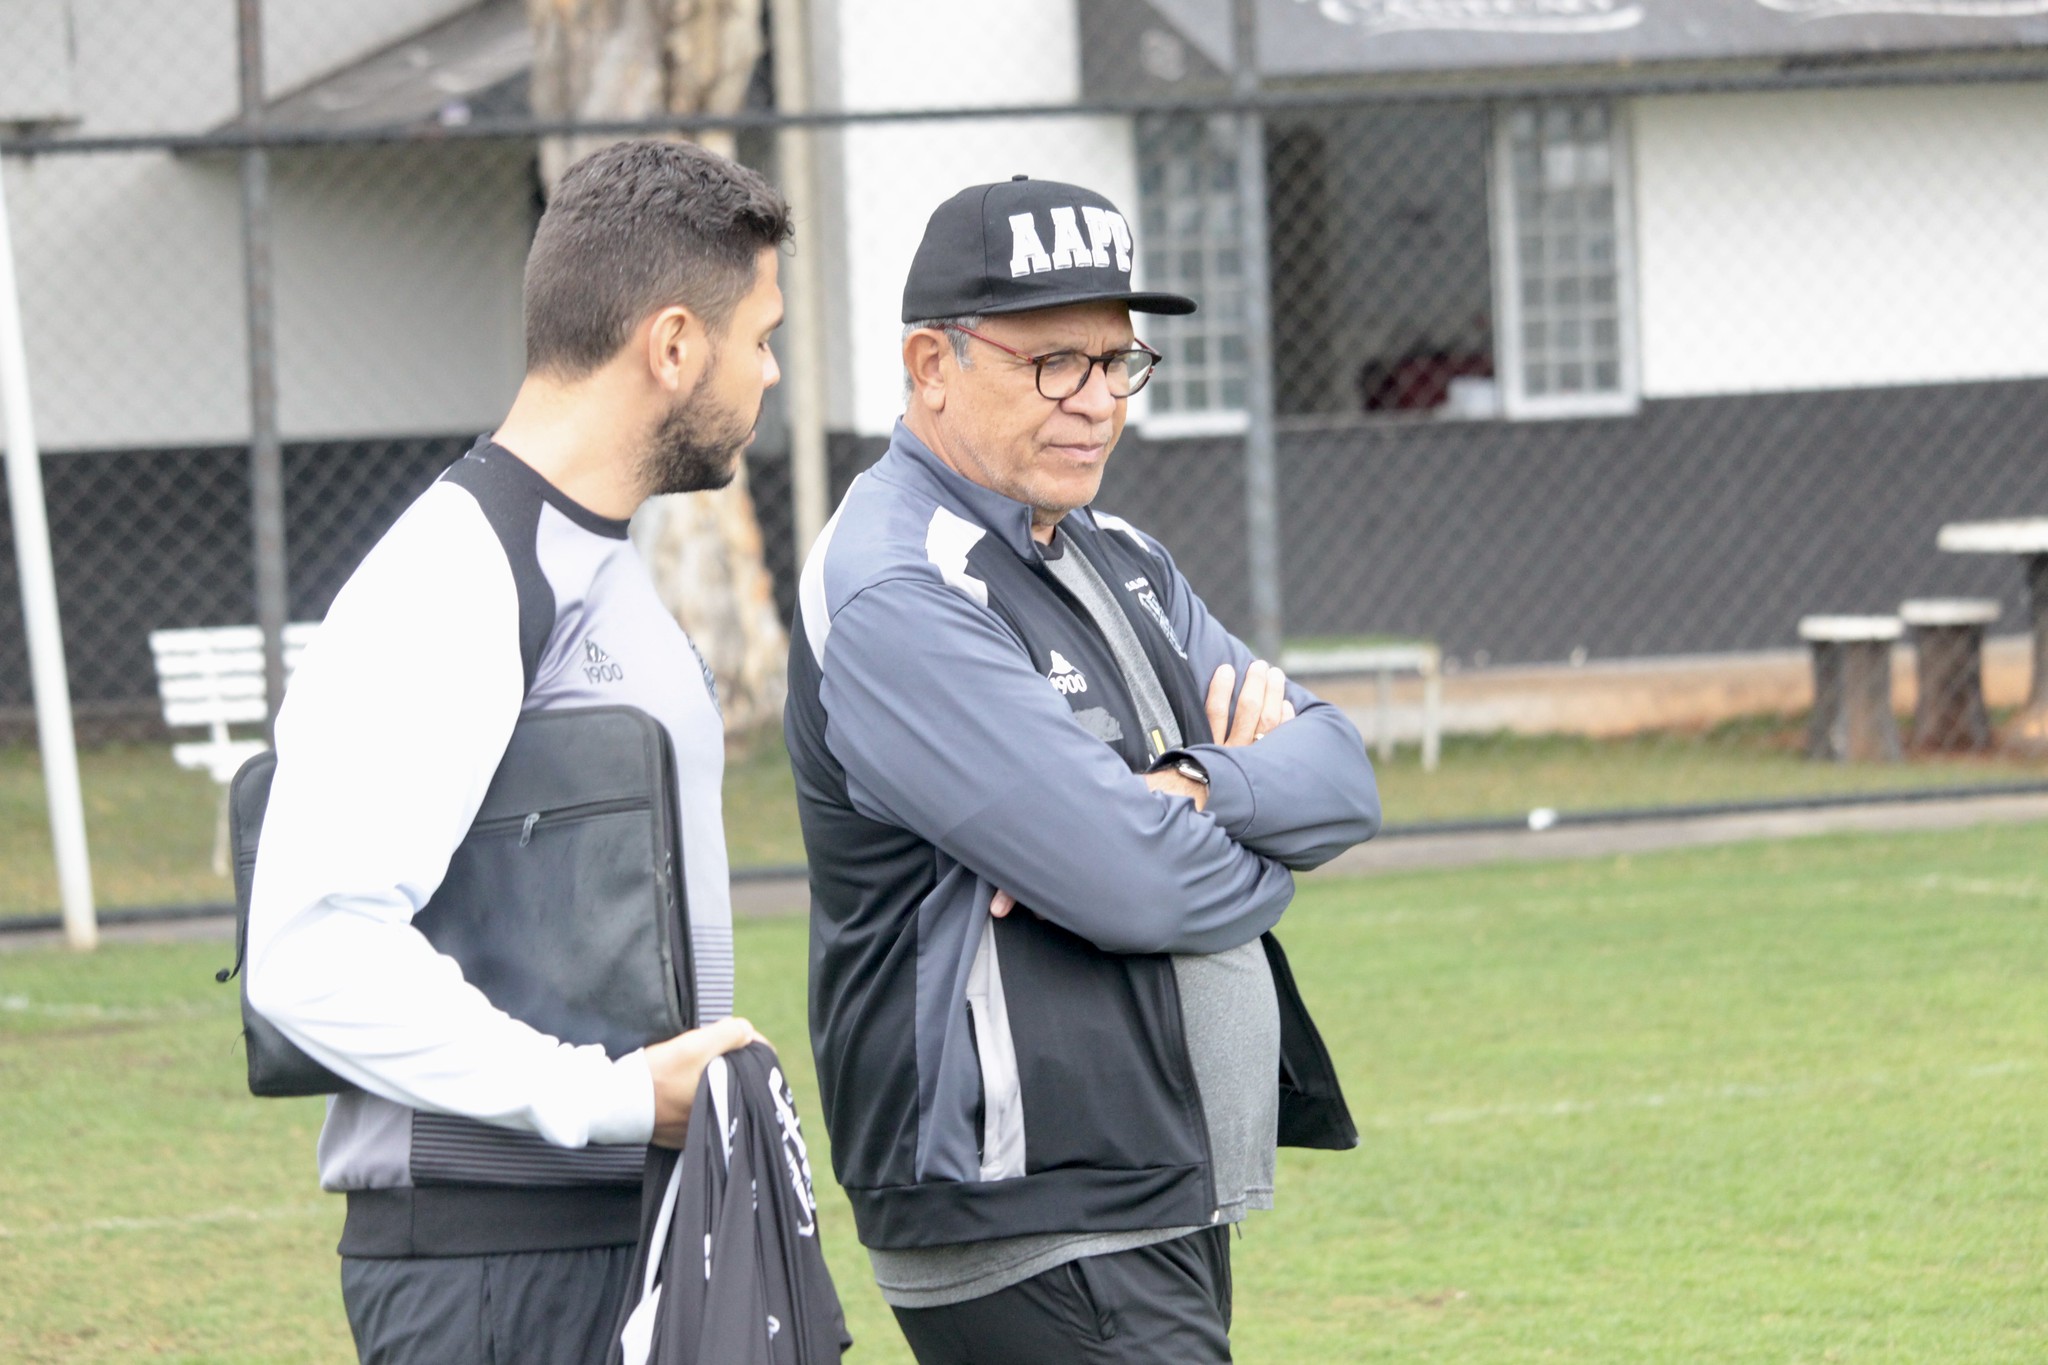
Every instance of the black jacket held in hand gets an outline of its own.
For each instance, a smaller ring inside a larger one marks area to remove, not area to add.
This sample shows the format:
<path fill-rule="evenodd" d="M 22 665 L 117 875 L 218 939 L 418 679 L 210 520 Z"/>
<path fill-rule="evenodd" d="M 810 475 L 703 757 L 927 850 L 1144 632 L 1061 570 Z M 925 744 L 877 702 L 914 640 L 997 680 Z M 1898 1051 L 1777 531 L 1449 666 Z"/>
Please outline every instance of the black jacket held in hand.
<path fill-rule="evenodd" d="M 835 1365 L 852 1343 L 818 1240 L 816 1206 L 807 1152 L 787 1083 L 772 1048 L 758 1042 L 712 1063 L 698 1089 L 684 1151 L 650 1150 L 644 1181 L 642 1230 L 628 1303 L 623 1306 L 608 1365 Z"/>
<path fill-rule="evenodd" d="M 1271 931 L 1293 896 L 1292 876 L 1373 835 L 1380 817 L 1372 766 L 1357 731 L 1336 708 L 1289 683 L 1297 717 L 1249 747 L 1214 744 L 1203 705 L 1208 681 L 1224 663 L 1244 678 L 1252 655 L 1209 612 L 1158 542 L 1109 515 L 1083 508 L 1060 522 L 1061 538 L 1092 564 L 1135 630 L 1180 729 L 1183 746 L 1210 774 L 1207 810 L 1154 793 L 1135 777 L 1158 757 L 1108 641 L 1051 574 L 1031 536 L 1031 509 L 954 473 L 900 425 L 888 454 L 858 478 L 811 552 L 800 585 L 785 724 L 812 877 L 810 1029 L 833 1160 L 867 1246 L 902 1249 L 1037 1233 L 1200 1226 L 1220 1216 L 1171 955 L 1221 952 L 1263 937 L 1281 1010 L 1280 1141 L 1342 1149 L 1358 1140 L 1334 1071 Z M 999 887 L 1015 896 L 1019 912 L 991 920 L 990 899 Z"/>

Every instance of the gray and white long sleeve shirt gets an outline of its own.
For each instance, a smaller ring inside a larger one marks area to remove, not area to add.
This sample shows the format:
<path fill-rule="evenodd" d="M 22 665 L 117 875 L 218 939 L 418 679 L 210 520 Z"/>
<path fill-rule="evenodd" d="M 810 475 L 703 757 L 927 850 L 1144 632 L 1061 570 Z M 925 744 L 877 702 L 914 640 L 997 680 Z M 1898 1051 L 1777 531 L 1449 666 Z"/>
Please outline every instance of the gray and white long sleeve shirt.
<path fill-rule="evenodd" d="M 298 1046 L 359 1089 L 333 1098 L 318 1146 L 322 1187 L 352 1196 L 344 1252 L 375 1256 L 627 1244 L 636 1237 L 640 1174 L 653 1122 L 653 1084 L 638 1052 L 613 1060 L 599 1047 L 565 1045 L 500 1011 L 412 926 L 470 826 L 522 712 L 613 703 L 639 707 L 667 729 L 677 758 L 683 863 L 699 1016 L 705 1023 L 731 1013 L 732 959 L 729 888 L 720 804 L 724 739 L 709 675 L 680 627 L 663 607 L 622 523 L 578 506 L 512 454 L 485 441 L 429 488 L 382 538 L 343 587 L 298 668 L 277 722 L 277 767 L 254 878 L 248 937 L 249 1001 Z"/>

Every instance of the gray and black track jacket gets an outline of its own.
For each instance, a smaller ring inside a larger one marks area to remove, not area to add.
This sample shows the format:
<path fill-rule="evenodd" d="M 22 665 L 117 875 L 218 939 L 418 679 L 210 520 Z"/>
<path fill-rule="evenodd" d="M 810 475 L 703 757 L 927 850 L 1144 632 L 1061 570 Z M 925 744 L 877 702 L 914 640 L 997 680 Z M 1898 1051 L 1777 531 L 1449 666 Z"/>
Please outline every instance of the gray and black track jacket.
<path fill-rule="evenodd" d="M 1218 953 L 1264 935 L 1282 1011 L 1281 1142 L 1347 1148 L 1357 1140 L 1326 1053 L 1270 933 L 1292 897 L 1292 876 L 1373 835 L 1380 820 L 1375 780 L 1359 734 L 1337 710 L 1290 683 L 1297 718 L 1249 748 L 1211 745 L 1203 693 L 1221 663 L 1244 673 L 1252 655 L 1208 613 L 1159 543 L 1110 515 L 1079 510 L 1060 524 L 1130 614 L 1187 742 L 1212 777 L 1207 810 L 1152 791 L 1135 776 L 1157 760 L 1106 640 L 1046 568 L 1030 532 L 1029 508 L 952 472 L 900 424 L 887 454 L 856 481 L 807 561 L 801 582 L 786 723 L 813 883 L 810 1026 L 835 1169 L 869 1247 L 936 1246 L 1038 1232 L 1110 1231 L 1208 1224 L 1217 1215 L 1209 1151 L 1169 953 Z M 1024 910 L 997 921 L 986 912 L 995 889 L 1010 890 Z"/>

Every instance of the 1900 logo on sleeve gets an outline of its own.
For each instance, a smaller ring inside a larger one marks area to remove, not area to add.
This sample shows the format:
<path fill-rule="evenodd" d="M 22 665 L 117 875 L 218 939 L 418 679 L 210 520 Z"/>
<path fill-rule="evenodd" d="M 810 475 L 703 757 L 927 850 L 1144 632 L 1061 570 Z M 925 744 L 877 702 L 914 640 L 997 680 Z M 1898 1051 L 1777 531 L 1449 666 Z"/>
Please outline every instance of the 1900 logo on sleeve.
<path fill-rule="evenodd" d="M 623 668 L 591 636 L 584 640 L 584 656 L 583 669 L 588 683 L 595 684 L 624 681 Z"/>
<path fill-rule="evenodd" d="M 1084 675 L 1059 652 L 1055 650 L 1050 653 L 1050 670 L 1047 676 L 1053 687 L 1063 695 L 1070 696 L 1088 692 L 1088 683 Z"/>

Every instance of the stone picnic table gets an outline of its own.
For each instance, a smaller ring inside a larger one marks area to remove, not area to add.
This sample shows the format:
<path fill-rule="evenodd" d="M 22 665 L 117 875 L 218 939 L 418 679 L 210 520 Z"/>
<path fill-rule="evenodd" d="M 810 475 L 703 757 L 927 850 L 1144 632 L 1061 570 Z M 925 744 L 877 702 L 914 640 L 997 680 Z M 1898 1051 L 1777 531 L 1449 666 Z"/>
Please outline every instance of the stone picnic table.
<path fill-rule="evenodd" d="M 2022 560 L 2029 596 L 2029 617 L 2032 633 L 2032 675 L 2028 699 L 2020 712 L 2009 722 L 2003 737 L 2008 746 L 2036 754 L 2048 754 L 2048 516 L 1949 523 L 1940 528 L 1937 543 L 1942 552 L 2015 555 Z"/>

